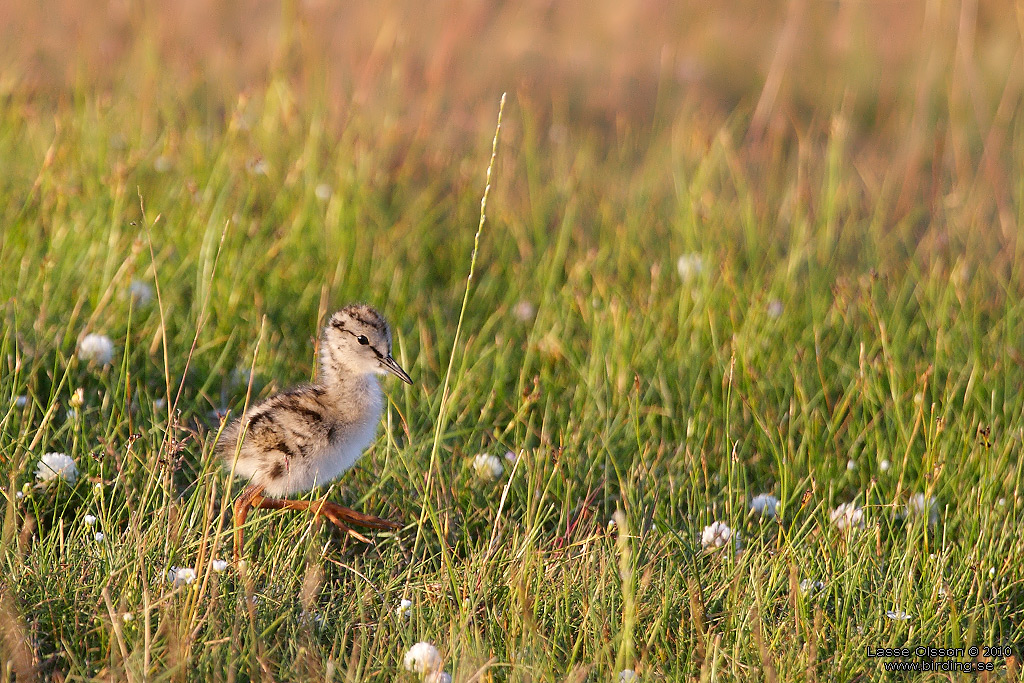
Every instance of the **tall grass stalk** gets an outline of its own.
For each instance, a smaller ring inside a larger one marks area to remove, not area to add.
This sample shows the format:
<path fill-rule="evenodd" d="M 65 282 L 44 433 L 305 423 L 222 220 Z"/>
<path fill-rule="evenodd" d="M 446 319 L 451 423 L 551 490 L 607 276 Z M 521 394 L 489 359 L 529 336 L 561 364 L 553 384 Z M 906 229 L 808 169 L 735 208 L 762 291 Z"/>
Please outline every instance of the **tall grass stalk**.
<path fill-rule="evenodd" d="M 485 185 L 480 204 L 480 211 L 478 224 L 474 239 L 466 285 L 442 386 L 442 391 L 437 414 L 423 494 L 423 504 L 417 526 L 417 533 L 413 551 L 414 558 L 420 545 L 425 519 L 429 516 L 435 532 L 438 536 L 442 535 L 441 525 L 430 499 L 435 474 L 437 470 L 437 458 L 443 436 L 449 420 L 449 390 L 455 358 L 459 350 L 459 343 L 474 277 L 482 232 L 486 221 L 487 201 L 490 193 L 492 176 L 496 160 L 502 119 L 507 92 L 501 96 L 490 157 L 486 172 Z M 442 556 L 447 563 L 447 545 L 442 543 Z"/>

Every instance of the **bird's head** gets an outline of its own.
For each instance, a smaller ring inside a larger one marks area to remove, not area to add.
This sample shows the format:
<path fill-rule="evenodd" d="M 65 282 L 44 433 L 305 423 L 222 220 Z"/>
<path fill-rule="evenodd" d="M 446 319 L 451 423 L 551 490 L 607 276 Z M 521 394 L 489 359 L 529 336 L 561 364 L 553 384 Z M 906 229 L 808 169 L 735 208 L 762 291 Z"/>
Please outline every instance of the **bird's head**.
<path fill-rule="evenodd" d="M 392 337 L 388 322 L 373 308 L 366 305 L 350 305 L 333 314 L 324 328 L 320 351 L 321 361 L 325 374 L 339 376 L 348 373 L 367 374 L 376 373 L 380 374 L 391 373 L 409 384 L 413 383 L 411 378 L 392 357 Z"/>

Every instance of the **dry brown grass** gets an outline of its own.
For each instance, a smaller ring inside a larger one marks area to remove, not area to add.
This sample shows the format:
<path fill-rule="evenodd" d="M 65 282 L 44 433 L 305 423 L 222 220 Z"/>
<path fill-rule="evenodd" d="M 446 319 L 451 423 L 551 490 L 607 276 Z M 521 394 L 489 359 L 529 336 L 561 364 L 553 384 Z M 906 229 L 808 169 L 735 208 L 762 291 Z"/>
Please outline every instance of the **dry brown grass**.
<path fill-rule="evenodd" d="M 788 3 L 730 0 L 710 6 L 701 3 L 588 1 L 468 2 L 421 3 L 408 1 L 339 3 L 320 0 L 273 2 L 220 2 L 189 0 L 173 3 L 110 1 L 103 7 L 67 0 L 17 0 L 0 5 L 0 54 L 5 75 L 37 91 L 54 93 L 81 84 L 103 87 L 157 79 L 178 91 L 202 91 L 222 96 L 262 85 L 275 72 L 316 90 L 323 81 L 337 105 L 379 103 L 425 121 L 455 114 L 455 123 L 476 125 L 478 110 L 490 117 L 495 92 L 505 89 L 525 91 L 539 107 L 610 121 L 622 116 L 641 122 L 652 118 L 659 93 L 666 111 L 688 98 L 722 112 L 757 103 L 773 64 L 781 72 L 770 111 L 805 122 L 845 106 L 870 130 L 899 130 L 923 97 L 948 99 L 964 115 L 989 124 L 1009 74 L 1020 72 L 1020 30 L 1015 5 L 1008 0 L 955 3 L 793 0 Z"/>

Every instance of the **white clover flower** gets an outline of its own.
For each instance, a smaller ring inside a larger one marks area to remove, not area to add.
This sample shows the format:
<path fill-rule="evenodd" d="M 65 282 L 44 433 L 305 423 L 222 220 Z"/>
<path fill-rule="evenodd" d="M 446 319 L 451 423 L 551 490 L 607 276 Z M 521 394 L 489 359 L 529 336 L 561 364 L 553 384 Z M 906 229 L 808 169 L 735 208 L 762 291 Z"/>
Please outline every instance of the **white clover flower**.
<path fill-rule="evenodd" d="M 1006 497 L 1002 497 L 997 500 L 997 505 L 1001 507 L 1005 507 L 1006 505 Z"/>
<path fill-rule="evenodd" d="M 172 566 L 167 573 L 167 580 L 176 587 L 193 583 L 197 575 L 194 569 L 190 568 L 181 568 Z"/>
<path fill-rule="evenodd" d="M 315 188 L 315 194 L 316 198 L 322 201 L 327 201 L 331 197 L 332 191 L 331 186 L 326 183 L 319 183 Z"/>
<path fill-rule="evenodd" d="M 841 532 L 855 528 L 864 528 L 865 523 L 863 509 L 852 503 L 844 503 L 835 508 L 830 515 L 831 520 Z"/>
<path fill-rule="evenodd" d="M 513 307 L 513 314 L 520 322 L 528 322 L 534 318 L 536 314 L 536 308 L 533 303 L 527 300 L 521 300 Z"/>
<path fill-rule="evenodd" d="M 128 623 L 132 621 L 133 621 L 134 617 L 132 613 L 130 612 L 125 612 L 122 616 L 122 620 L 124 623 Z"/>
<path fill-rule="evenodd" d="M 475 456 L 472 465 L 477 475 L 482 478 L 488 480 L 496 480 L 501 477 L 504 470 L 501 460 L 497 457 L 486 453 L 482 453 Z"/>
<path fill-rule="evenodd" d="M 38 464 L 35 471 L 35 478 L 42 482 L 48 482 L 56 478 L 64 479 L 69 485 L 74 484 L 78 477 L 78 469 L 73 459 L 65 453 L 51 452 L 43 455 Z"/>
<path fill-rule="evenodd" d="M 890 461 L 887 459 L 885 459 L 880 462 L 879 467 L 882 472 L 886 472 L 890 469 L 891 465 Z"/>
<path fill-rule="evenodd" d="M 823 582 L 807 578 L 800 581 L 799 586 L 802 594 L 808 595 L 812 595 L 821 591 L 824 590 L 825 586 Z"/>
<path fill-rule="evenodd" d="M 18 499 L 23 499 L 25 495 L 26 494 L 22 491 L 20 490 L 15 492 L 15 498 Z"/>
<path fill-rule="evenodd" d="M 168 172 L 172 167 L 172 161 L 167 155 L 159 155 L 154 161 L 153 166 L 155 171 L 162 174 Z"/>
<path fill-rule="evenodd" d="M 856 470 L 857 466 L 857 464 L 855 460 L 851 459 L 849 459 L 847 465 L 847 469 L 848 471 L 852 471 Z"/>
<path fill-rule="evenodd" d="M 886 617 L 892 620 L 901 621 L 910 620 L 911 616 L 910 614 L 898 608 L 894 610 L 886 610 Z"/>
<path fill-rule="evenodd" d="M 221 573 L 225 571 L 228 567 L 228 563 L 226 560 L 218 559 L 214 559 L 211 564 L 212 568 L 214 572 Z"/>
<path fill-rule="evenodd" d="M 639 683 L 640 679 L 639 675 L 633 669 L 625 669 L 618 673 L 618 683 Z"/>
<path fill-rule="evenodd" d="M 778 299 L 772 299 L 767 306 L 767 313 L 771 319 L 776 319 L 780 318 L 783 312 L 783 303 Z"/>
<path fill-rule="evenodd" d="M 94 539 L 97 543 L 101 542 L 105 539 L 105 535 L 101 532 L 96 532 L 94 536 Z"/>
<path fill-rule="evenodd" d="M 96 521 L 97 521 L 97 517 L 91 514 L 86 514 L 83 518 L 84 525 L 91 526 L 95 525 Z"/>
<path fill-rule="evenodd" d="M 28 402 L 28 397 L 24 395 L 20 395 L 15 397 L 14 402 L 15 406 L 21 408 L 26 406 Z"/>
<path fill-rule="evenodd" d="M 401 619 L 407 619 L 411 616 L 412 606 L 412 601 L 403 597 L 395 610 L 396 616 Z"/>
<path fill-rule="evenodd" d="M 726 524 L 720 521 L 716 521 L 703 529 L 701 541 L 704 548 L 709 549 L 719 548 L 725 546 L 734 535 L 732 529 Z"/>
<path fill-rule="evenodd" d="M 777 516 L 779 499 L 772 495 L 767 493 L 763 493 L 756 496 L 751 500 L 750 509 L 754 512 L 763 516 L 773 518 Z"/>
<path fill-rule="evenodd" d="M 510 465 L 514 465 L 520 456 L 510 450 L 505 453 L 504 458 Z"/>
<path fill-rule="evenodd" d="M 441 670 L 428 674 L 424 678 L 425 683 L 452 683 L 452 676 L 448 673 Z"/>
<path fill-rule="evenodd" d="M 434 674 L 441 671 L 442 661 L 440 653 L 436 647 L 430 643 L 426 642 L 419 642 L 414 645 L 405 653 L 403 662 L 405 669 L 423 675 Z"/>
<path fill-rule="evenodd" d="M 682 254 L 677 261 L 677 271 L 684 284 L 689 284 L 701 276 L 705 269 L 705 265 L 703 257 L 699 253 Z"/>
<path fill-rule="evenodd" d="M 133 280 L 129 287 L 129 296 L 134 306 L 139 307 L 146 307 L 151 303 L 154 297 L 153 289 L 146 283 L 140 280 Z"/>
<path fill-rule="evenodd" d="M 927 497 L 922 493 L 918 493 L 911 496 L 907 504 L 906 509 L 908 517 L 915 517 L 926 518 L 929 525 L 937 524 L 939 515 L 935 497 Z"/>
<path fill-rule="evenodd" d="M 78 356 L 81 361 L 101 366 L 105 366 L 111 362 L 113 356 L 114 346 L 112 341 L 108 336 L 97 334 L 88 334 L 81 341 L 79 345 Z"/>

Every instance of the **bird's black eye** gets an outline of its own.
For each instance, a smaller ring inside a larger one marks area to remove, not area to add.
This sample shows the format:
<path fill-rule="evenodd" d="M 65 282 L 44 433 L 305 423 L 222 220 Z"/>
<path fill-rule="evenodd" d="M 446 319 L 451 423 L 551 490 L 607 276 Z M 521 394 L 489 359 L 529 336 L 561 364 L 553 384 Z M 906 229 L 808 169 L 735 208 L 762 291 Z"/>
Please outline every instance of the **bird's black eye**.
<path fill-rule="evenodd" d="M 362 345 L 368 345 L 369 341 L 367 337 L 363 335 L 359 335 L 356 340 Z"/>

